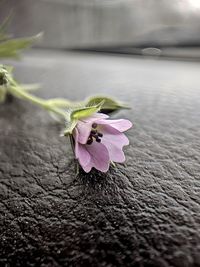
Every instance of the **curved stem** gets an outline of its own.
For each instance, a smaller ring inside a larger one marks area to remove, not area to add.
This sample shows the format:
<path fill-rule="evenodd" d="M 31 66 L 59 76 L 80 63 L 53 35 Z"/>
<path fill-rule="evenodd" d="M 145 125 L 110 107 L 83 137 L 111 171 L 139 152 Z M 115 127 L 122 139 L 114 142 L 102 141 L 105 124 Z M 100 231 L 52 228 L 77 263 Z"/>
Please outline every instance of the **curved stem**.
<path fill-rule="evenodd" d="M 22 98 L 31 102 L 35 104 L 40 106 L 45 107 L 45 100 L 44 100 L 29 93 L 17 86 L 13 86 L 9 88 L 8 91 L 15 96 L 19 98 Z"/>

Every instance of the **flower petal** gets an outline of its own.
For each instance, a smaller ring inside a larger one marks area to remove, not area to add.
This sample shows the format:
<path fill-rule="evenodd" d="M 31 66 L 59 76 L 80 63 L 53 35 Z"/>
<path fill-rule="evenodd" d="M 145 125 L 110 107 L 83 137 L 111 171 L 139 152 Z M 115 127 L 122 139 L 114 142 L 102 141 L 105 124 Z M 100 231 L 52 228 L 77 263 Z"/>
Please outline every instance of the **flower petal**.
<path fill-rule="evenodd" d="M 78 132 L 76 128 L 74 133 L 75 145 L 75 155 L 77 159 L 78 159 L 80 164 L 82 167 L 88 164 L 90 160 L 90 155 L 84 145 L 80 144 L 78 141 Z"/>
<path fill-rule="evenodd" d="M 127 137 L 122 133 L 132 127 L 132 123 L 128 120 L 123 119 L 115 120 L 107 120 L 108 116 L 105 114 L 100 113 L 96 113 L 89 117 L 79 120 L 76 126 L 73 131 L 73 135 L 75 140 L 75 155 L 85 172 L 89 172 L 93 167 L 100 171 L 104 172 L 108 171 L 109 167 L 110 161 L 119 162 L 125 162 L 125 156 L 123 152 L 123 146 L 128 145 L 129 141 Z M 93 123 L 97 123 L 97 128 L 95 128 L 99 134 L 101 143 L 95 141 L 95 138 L 92 144 L 88 146 L 87 142 L 91 132 Z M 100 134 L 103 134 L 102 138 Z"/>
<path fill-rule="evenodd" d="M 132 123 L 128 120 L 124 119 L 119 119 L 117 120 L 104 120 L 98 121 L 98 124 L 107 124 L 111 126 L 121 132 L 122 132 L 126 131 L 132 127 Z"/>
<path fill-rule="evenodd" d="M 79 143 L 78 142 L 76 146 L 77 146 L 78 155 L 78 159 L 80 164 L 84 169 L 84 166 L 87 166 L 89 163 L 91 159 L 91 157 L 86 148 L 84 147 L 86 146 Z"/>
<path fill-rule="evenodd" d="M 128 145 L 129 143 L 129 141 L 127 137 L 122 133 L 109 125 L 102 125 L 102 130 L 103 136 L 101 140 L 101 143 L 105 145 L 108 150 L 110 158 L 110 160 L 114 161 L 115 162 L 123 162 L 125 161 L 125 157 L 123 152 L 122 150 L 123 146 Z"/>
<path fill-rule="evenodd" d="M 78 132 L 78 142 L 82 144 L 86 144 L 92 127 L 92 122 L 89 122 L 87 123 L 80 121 L 79 120 L 76 126 L 76 128 Z"/>
<path fill-rule="evenodd" d="M 84 170 L 84 171 L 88 173 L 92 168 L 93 167 L 102 172 L 107 172 L 109 168 L 110 158 L 109 159 L 109 154 L 107 149 L 103 144 L 95 142 L 94 142 L 90 145 L 85 145 L 85 146 L 87 150 L 90 155 L 90 159 L 89 163 L 85 166 L 82 166 Z"/>
<path fill-rule="evenodd" d="M 110 117 L 109 116 L 105 114 L 101 113 L 95 113 L 89 117 L 82 119 L 82 121 L 87 122 L 94 122 L 102 119 L 106 119 Z"/>

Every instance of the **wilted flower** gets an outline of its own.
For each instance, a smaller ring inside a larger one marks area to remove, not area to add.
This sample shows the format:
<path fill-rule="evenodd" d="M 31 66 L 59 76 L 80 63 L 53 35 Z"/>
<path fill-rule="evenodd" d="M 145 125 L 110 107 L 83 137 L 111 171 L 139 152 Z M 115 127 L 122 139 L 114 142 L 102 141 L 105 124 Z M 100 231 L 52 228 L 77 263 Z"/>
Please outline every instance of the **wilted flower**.
<path fill-rule="evenodd" d="M 116 120 L 112 120 L 106 119 L 110 116 L 100 113 L 96 113 L 88 117 L 80 119 L 73 130 L 73 135 L 75 142 L 75 155 L 78 160 L 84 171 L 88 173 L 93 167 L 100 171 L 104 172 L 108 171 L 110 162 L 116 162 L 121 163 L 125 161 L 125 157 L 122 148 L 129 144 L 129 139 L 122 133 L 131 128 L 132 124 L 129 120 L 121 119 Z"/>

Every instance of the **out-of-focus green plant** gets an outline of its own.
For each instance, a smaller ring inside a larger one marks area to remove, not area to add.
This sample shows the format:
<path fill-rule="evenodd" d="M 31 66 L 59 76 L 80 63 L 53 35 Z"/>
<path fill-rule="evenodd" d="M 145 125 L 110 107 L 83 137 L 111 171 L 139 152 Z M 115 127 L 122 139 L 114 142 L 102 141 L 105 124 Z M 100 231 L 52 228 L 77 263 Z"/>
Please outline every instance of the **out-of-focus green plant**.
<path fill-rule="evenodd" d="M 8 24 L 10 20 L 11 15 L 4 20 L 0 26 L 0 58 L 19 58 L 20 52 L 25 49 L 29 47 L 42 36 L 42 33 L 40 33 L 35 36 L 23 38 L 14 38 L 6 33 L 6 29 Z"/>
<path fill-rule="evenodd" d="M 110 113 L 122 109 L 127 109 L 128 107 L 124 104 L 110 97 L 104 96 L 94 96 L 89 98 L 84 101 L 77 102 L 73 102 L 67 99 L 61 98 L 57 98 L 45 100 L 31 94 L 30 95 L 30 91 L 38 88 L 38 85 L 21 85 L 14 79 L 13 74 L 13 67 L 5 65 L 0 63 L 0 103 L 4 102 L 7 94 L 9 94 L 21 99 L 27 100 L 33 103 L 42 107 L 47 110 L 58 119 L 63 118 L 68 121 L 72 125 L 80 116 L 84 116 L 97 111 L 106 113 Z M 10 14 L 2 23 L 0 26 L 0 59 L 13 58 L 19 58 L 21 51 L 29 47 L 41 37 L 42 33 L 40 33 L 32 37 L 19 38 L 15 38 L 10 35 L 6 34 L 6 29 L 10 21 L 12 14 Z M 65 112 L 67 108 L 68 112 Z"/>

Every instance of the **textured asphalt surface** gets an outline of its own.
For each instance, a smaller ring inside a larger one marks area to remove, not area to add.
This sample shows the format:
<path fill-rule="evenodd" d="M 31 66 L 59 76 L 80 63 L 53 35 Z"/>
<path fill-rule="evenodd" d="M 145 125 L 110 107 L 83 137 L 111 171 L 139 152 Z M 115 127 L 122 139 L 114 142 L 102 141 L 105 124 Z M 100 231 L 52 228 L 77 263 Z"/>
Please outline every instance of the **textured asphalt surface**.
<path fill-rule="evenodd" d="M 91 94 L 109 94 L 129 103 L 132 107 L 132 111 L 124 111 L 117 114 L 115 118 L 129 118 L 135 125 L 127 134 L 131 143 L 125 150 L 127 159 L 125 164 L 118 165 L 115 169 L 111 168 L 107 175 L 95 172 L 86 175 L 82 171 L 75 180 L 73 156 L 68 140 L 58 135 L 63 127 L 58 124 L 43 110 L 21 100 L 11 99 L 0 107 L 0 266 L 76 266 L 98 267 L 131 266 L 187 267 L 200 266 L 200 67 L 199 63 L 96 55 L 47 52 L 37 50 L 26 55 L 22 61 L 16 63 L 16 77 L 22 82 L 40 82 L 43 88 L 35 94 L 46 98 L 59 96 L 68 97 L 74 100 L 81 100 Z"/>

